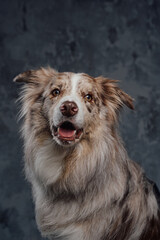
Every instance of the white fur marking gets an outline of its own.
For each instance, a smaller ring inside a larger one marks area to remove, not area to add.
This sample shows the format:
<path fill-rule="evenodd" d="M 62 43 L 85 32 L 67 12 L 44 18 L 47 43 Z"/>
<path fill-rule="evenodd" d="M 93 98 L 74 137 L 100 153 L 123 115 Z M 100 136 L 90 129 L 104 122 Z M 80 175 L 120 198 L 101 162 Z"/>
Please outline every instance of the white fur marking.
<path fill-rule="evenodd" d="M 59 102 L 56 107 L 54 111 L 53 120 L 54 126 L 58 126 L 58 125 L 61 121 L 62 117 L 63 117 L 60 111 L 60 107 L 63 102 L 68 101 L 74 101 L 77 105 L 79 110 L 77 115 L 75 117 L 75 122 L 81 129 L 83 126 L 84 120 L 84 116 L 83 109 L 82 100 L 77 91 L 78 89 L 78 85 L 80 78 L 81 80 L 81 75 L 79 74 L 74 74 L 71 79 L 71 90 L 69 94 L 69 95 L 63 97 Z"/>
<path fill-rule="evenodd" d="M 71 95 L 75 95 L 77 91 L 77 87 L 80 79 L 80 75 L 79 74 L 75 74 L 71 79 L 72 90 L 71 91 Z"/>
<path fill-rule="evenodd" d="M 62 172 L 62 160 L 64 159 L 65 153 L 66 152 L 62 152 L 61 155 L 58 151 L 56 154 L 56 150 L 54 145 L 52 141 L 46 141 L 43 146 L 38 149 L 36 153 L 35 162 L 35 171 L 39 178 L 43 180 L 44 184 L 47 184 L 45 185 L 52 183 L 56 181 Z"/>

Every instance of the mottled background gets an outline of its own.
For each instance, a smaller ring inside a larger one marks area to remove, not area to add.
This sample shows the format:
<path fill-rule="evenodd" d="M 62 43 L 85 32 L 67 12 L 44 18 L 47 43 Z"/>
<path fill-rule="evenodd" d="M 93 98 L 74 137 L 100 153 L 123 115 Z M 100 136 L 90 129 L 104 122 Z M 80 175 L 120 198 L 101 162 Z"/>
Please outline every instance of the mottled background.
<path fill-rule="evenodd" d="M 36 228 L 33 205 L 29 186 L 24 179 L 22 155 L 22 143 L 18 132 L 19 126 L 16 119 L 18 109 L 15 103 L 20 88 L 12 83 L 12 78 L 20 72 L 32 68 L 49 65 L 61 71 L 85 72 L 95 76 L 102 75 L 121 80 L 120 86 L 135 98 L 135 112 L 125 109 L 122 115 L 120 128 L 129 156 L 140 164 L 145 170 L 148 176 L 160 186 L 160 90 L 159 86 L 160 82 L 160 0 L 154 0 L 81 0 L 41 0 L 37 1 L 25 0 L 0 0 L 0 137 L 0 240 L 40 240 L 41 238 Z"/>

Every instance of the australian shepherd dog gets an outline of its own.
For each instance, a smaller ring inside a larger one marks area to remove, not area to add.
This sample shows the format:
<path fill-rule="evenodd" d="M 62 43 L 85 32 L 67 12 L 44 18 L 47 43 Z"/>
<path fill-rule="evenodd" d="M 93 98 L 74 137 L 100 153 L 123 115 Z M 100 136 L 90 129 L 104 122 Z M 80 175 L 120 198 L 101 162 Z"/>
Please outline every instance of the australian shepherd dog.
<path fill-rule="evenodd" d="M 117 130 L 118 116 L 124 104 L 131 109 L 133 109 L 133 99 L 117 86 L 117 81 L 100 76 L 95 78 L 83 73 L 62 72 L 58 72 L 50 67 L 27 71 L 15 77 L 14 81 L 23 83 L 20 99 L 22 100 L 21 118 L 23 118 L 22 133 L 24 140 L 25 164 L 25 171 L 27 178 L 32 185 L 33 197 L 35 204 L 36 219 L 38 227 L 42 235 L 50 239 L 81 240 L 160 240 L 160 217 L 159 202 L 156 196 L 155 191 L 154 184 L 146 178 L 141 168 L 134 162 L 129 159 Z"/>

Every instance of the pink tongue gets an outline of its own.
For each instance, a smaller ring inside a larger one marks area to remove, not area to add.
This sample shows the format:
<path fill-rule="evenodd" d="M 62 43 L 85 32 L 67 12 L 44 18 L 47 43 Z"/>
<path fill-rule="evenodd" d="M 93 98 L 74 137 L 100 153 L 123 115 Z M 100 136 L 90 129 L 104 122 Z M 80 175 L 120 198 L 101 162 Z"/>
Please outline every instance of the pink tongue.
<path fill-rule="evenodd" d="M 62 137 L 66 138 L 70 138 L 74 136 L 74 130 L 70 130 L 61 128 L 59 128 L 59 135 Z"/>

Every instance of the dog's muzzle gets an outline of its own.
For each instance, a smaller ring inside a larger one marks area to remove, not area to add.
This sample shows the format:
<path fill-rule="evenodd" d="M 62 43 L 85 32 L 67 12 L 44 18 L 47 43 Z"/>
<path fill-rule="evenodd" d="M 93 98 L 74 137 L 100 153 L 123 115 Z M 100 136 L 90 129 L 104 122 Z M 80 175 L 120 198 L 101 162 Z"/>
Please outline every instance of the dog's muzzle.
<path fill-rule="evenodd" d="M 64 101 L 59 108 L 60 111 L 63 117 L 62 119 L 64 119 L 57 125 L 59 126 L 53 126 L 52 129 L 52 134 L 56 137 L 63 143 L 76 142 L 74 141 L 79 140 L 83 132 L 83 128 L 79 128 L 75 120 L 76 114 L 77 114 L 79 110 L 77 104 L 73 101 Z"/>

